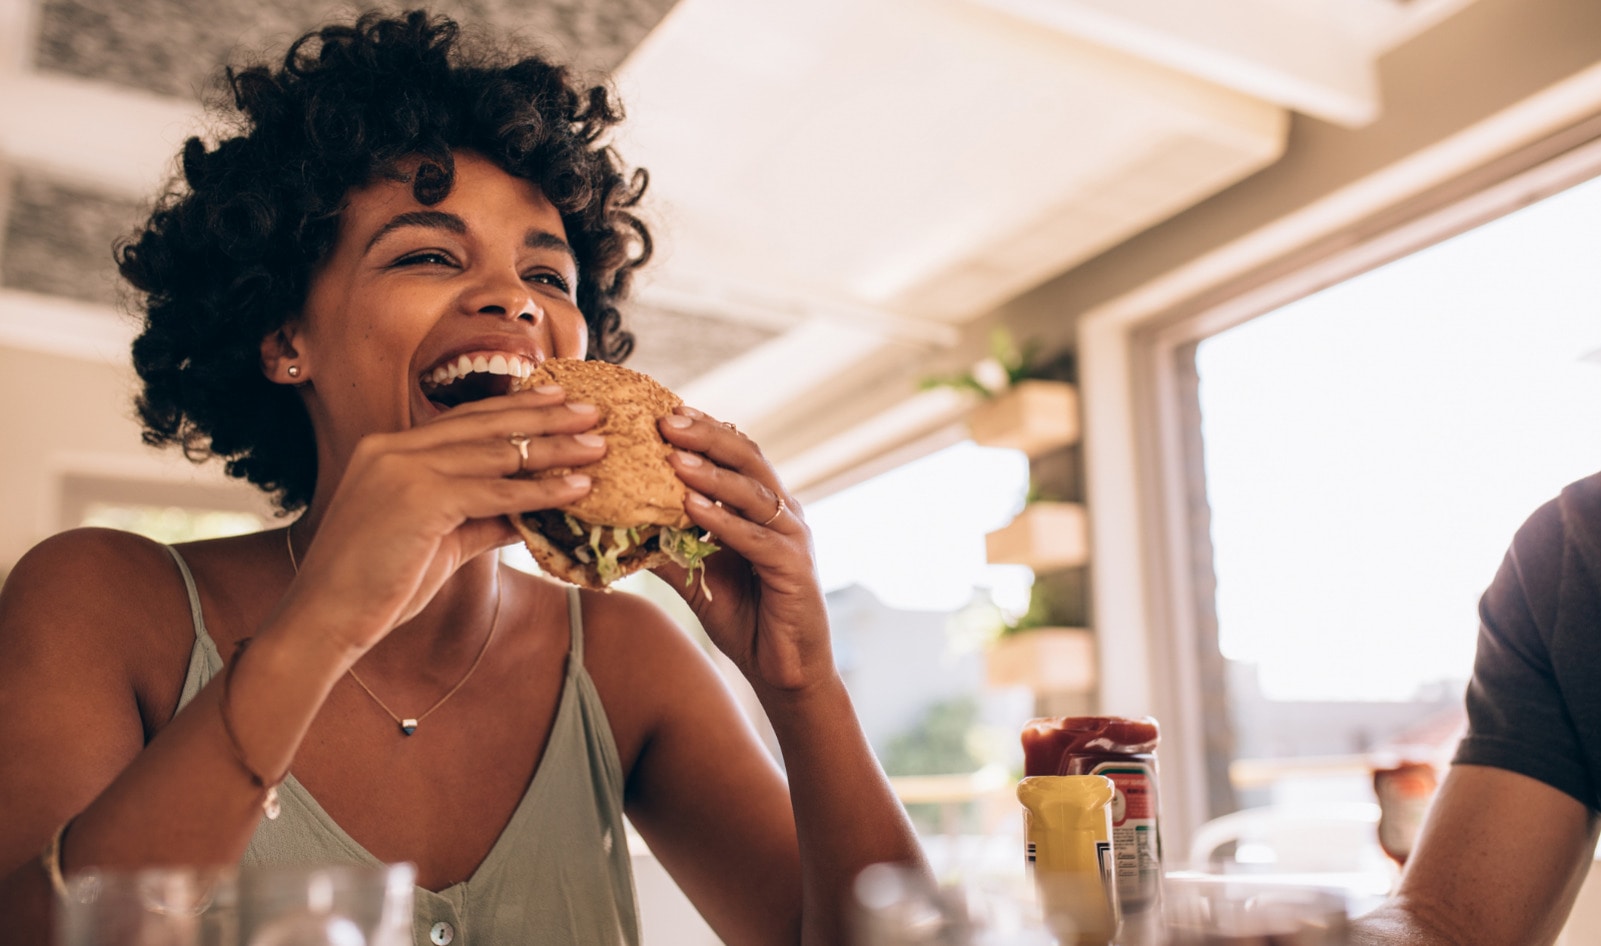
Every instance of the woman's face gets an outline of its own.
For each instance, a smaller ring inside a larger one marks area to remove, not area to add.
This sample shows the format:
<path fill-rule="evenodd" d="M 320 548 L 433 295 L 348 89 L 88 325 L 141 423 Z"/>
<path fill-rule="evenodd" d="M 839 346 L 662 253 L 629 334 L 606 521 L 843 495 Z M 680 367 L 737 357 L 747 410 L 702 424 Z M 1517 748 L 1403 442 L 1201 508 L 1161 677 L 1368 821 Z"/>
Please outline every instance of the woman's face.
<path fill-rule="evenodd" d="M 341 215 L 335 246 L 326 260 L 314 271 L 303 315 L 286 329 L 307 388 L 307 403 L 322 446 L 344 455 L 366 433 L 400 430 L 421 423 L 463 401 L 505 392 L 512 378 L 547 358 L 583 358 L 587 343 L 586 325 L 575 301 L 577 266 L 559 212 L 532 182 L 510 175 L 477 153 L 456 152 L 454 185 L 446 199 L 430 207 L 415 201 L 410 182 L 381 181 L 352 191 Z"/>

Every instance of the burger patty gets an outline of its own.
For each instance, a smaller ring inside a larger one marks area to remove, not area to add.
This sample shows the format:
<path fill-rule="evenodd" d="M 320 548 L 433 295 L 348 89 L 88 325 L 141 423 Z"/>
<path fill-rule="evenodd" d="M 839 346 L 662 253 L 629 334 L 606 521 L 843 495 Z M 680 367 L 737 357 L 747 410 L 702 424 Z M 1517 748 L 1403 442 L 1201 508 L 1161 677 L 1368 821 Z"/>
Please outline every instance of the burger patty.
<path fill-rule="evenodd" d="M 591 560 L 590 534 L 593 526 L 577 519 L 581 531 L 575 532 L 569 523 L 569 515 L 559 510 L 538 510 L 522 513 L 523 520 L 528 521 L 548 540 L 570 558 L 586 562 Z M 638 529 L 641 539 L 620 554 L 619 559 L 626 560 L 655 552 L 659 548 L 660 526 L 645 526 Z M 602 527 L 601 542 L 606 546 L 612 545 L 611 527 Z"/>
<path fill-rule="evenodd" d="M 570 557 L 575 549 L 588 546 L 588 534 L 575 534 L 566 522 L 566 514 L 558 510 L 547 510 L 528 511 L 522 514 L 523 520 L 531 525 L 549 541 Z"/>

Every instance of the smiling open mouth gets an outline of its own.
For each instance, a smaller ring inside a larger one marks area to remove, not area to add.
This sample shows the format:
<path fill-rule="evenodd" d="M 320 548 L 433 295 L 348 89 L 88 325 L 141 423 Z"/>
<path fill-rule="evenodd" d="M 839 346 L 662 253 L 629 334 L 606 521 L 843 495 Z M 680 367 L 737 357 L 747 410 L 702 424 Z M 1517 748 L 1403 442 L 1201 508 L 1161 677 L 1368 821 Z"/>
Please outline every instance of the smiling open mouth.
<path fill-rule="evenodd" d="M 485 351 L 456 356 L 423 372 L 418 380 L 424 397 L 444 411 L 461 404 L 507 394 L 515 380 L 529 376 L 533 370 L 533 363 L 521 357 L 500 352 Z"/>

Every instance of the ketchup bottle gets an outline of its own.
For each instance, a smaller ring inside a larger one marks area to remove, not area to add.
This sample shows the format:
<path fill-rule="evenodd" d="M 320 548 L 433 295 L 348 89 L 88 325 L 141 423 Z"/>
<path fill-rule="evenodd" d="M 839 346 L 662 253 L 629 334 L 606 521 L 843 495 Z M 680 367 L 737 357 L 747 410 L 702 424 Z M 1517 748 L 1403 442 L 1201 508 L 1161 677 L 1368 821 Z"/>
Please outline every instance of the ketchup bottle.
<path fill-rule="evenodd" d="M 1112 851 L 1116 867 L 1118 901 L 1125 916 L 1133 916 L 1159 907 L 1162 875 L 1155 751 L 1160 735 L 1155 718 L 1085 717 L 1053 717 L 1030 720 L 1022 732 L 1026 776 L 1057 775 L 1101 775 L 1111 780 L 1117 792 L 1112 803 Z"/>

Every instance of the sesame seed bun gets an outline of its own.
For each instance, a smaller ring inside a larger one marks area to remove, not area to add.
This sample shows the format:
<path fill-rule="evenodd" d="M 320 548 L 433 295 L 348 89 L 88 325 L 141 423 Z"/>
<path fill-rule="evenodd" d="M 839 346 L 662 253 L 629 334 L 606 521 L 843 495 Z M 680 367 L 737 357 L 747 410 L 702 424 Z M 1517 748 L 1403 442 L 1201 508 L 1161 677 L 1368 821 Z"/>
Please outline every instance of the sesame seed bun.
<path fill-rule="evenodd" d="M 607 452 L 599 461 L 579 467 L 554 467 L 526 474 L 537 480 L 580 472 L 591 477 L 593 487 L 581 500 L 554 511 L 538 511 L 510 517 L 541 569 L 556 578 L 589 588 L 606 588 L 594 562 L 580 561 L 591 527 L 638 529 L 645 535 L 654 535 L 654 527 L 689 528 L 693 524 L 684 511 L 686 488 L 666 459 L 674 449 L 661 437 L 656 424 L 682 403 L 678 397 L 647 375 L 608 362 L 550 358 L 537 366 L 530 376 L 513 385 L 514 392 L 545 384 L 561 385 L 569 402 L 594 403 L 601 415 L 592 432 L 607 438 Z M 659 549 L 637 550 L 618 560 L 618 576 L 667 563 L 668 555 Z M 585 536 L 578 536 L 562 513 L 579 521 Z"/>

